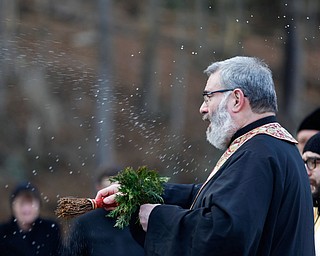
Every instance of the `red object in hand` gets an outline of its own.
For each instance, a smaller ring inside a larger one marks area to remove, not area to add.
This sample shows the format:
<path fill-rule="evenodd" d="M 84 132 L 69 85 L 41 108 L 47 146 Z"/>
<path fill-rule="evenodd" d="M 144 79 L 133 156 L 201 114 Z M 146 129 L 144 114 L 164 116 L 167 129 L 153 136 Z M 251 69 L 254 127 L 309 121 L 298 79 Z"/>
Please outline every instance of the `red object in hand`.
<path fill-rule="evenodd" d="M 93 209 L 102 208 L 106 206 L 103 202 L 103 198 L 99 198 L 101 199 L 88 199 L 92 204 Z"/>

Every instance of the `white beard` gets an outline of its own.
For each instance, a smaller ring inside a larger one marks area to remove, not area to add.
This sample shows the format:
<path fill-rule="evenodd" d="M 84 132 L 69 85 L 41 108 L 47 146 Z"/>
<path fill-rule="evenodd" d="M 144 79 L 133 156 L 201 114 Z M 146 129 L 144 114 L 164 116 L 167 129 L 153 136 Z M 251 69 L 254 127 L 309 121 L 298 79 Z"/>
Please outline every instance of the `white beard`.
<path fill-rule="evenodd" d="M 218 106 L 215 112 L 212 113 L 212 115 L 207 117 L 211 123 L 206 132 L 207 140 L 216 148 L 221 150 L 225 150 L 230 142 L 231 138 L 239 128 L 234 124 L 230 114 L 228 113 L 227 108 L 227 94 L 222 100 Z"/>

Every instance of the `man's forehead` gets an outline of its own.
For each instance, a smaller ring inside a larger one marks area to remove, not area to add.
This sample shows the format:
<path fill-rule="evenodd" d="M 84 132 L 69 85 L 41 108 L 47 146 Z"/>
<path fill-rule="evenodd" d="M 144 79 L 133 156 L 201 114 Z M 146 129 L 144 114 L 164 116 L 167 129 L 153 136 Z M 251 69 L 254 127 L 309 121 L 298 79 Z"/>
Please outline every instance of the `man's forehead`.
<path fill-rule="evenodd" d="M 205 91 L 210 91 L 221 88 L 221 85 L 220 76 L 217 71 L 216 73 L 211 74 L 208 79 L 206 84 Z"/>

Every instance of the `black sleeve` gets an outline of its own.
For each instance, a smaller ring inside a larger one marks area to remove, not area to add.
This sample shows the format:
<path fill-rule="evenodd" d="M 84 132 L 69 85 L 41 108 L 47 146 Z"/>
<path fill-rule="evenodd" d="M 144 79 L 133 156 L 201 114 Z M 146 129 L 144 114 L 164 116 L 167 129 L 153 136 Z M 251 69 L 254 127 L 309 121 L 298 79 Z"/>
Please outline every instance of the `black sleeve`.
<path fill-rule="evenodd" d="M 196 194 L 202 185 L 186 184 L 178 184 L 168 183 L 166 184 L 165 185 L 165 191 L 163 196 L 165 204 L 173 205 L 177 205 L 181 207 L 186 209 L 190 207 Z"/>

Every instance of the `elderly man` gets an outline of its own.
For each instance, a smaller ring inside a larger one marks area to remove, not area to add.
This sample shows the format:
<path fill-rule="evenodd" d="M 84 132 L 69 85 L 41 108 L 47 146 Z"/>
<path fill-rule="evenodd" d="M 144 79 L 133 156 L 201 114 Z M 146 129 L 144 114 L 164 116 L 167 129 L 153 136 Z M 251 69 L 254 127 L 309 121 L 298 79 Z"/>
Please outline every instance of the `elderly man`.
<path fill-rule="evenodd" d="M 144 246 L 146 255 L 233 255 L 302 255 L 306 256 L 314 255 L 314 244 L 312 199 L 307 175 L 294 138 L 276 121 L 277 101 L 271 72 L 267 66 L 257 58 L 247 57 L 236 57 L 211 64 L 205 71 L 209 77 L 203 93 L 204 100 L 200 108 L 203 120 L 208 121 L 207 140 L 215 147 L 225 151 L 207 179 L 202 185 L 165 184 L 164 204 L 145 204 L 140 207 L 139 218 L 143 228 L 146 232 Z M 104 203 L 112 206 L 119 184 L 98 191 L 96 198 L 104 197 Z"/>

